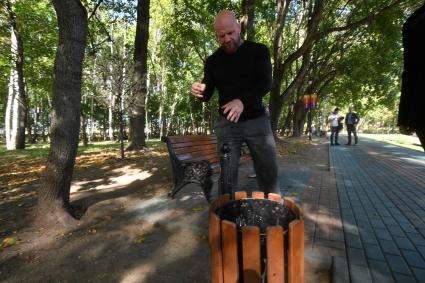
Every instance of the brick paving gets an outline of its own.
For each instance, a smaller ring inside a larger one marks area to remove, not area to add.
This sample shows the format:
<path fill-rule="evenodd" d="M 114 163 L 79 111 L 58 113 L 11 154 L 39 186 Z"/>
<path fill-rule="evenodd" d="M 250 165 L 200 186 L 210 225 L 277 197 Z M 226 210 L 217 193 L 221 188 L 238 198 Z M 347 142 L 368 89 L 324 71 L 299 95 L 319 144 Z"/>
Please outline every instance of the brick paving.
<path fill-rule="evenodd" d="M 339 205 L 339 213 L 333 214 L 334 219 L 342 219 L 342 227 L 345 250 L 345 254 L 337 254 L 335 260 L 342 263 L 343 269 L 348 267 L 350 282 L 425 282 L 425 154 L 375 142 L 362 140 L 358 146 L 340 146 L 330 147 L 329 151 L 331 172 L 331 182 L 335 181 Z M 336 277 L 335 281 L 346 282 L 347 278 L 341 278 Z M 316 236 L 312 245 L 318 241 Z"/>
<path fill-rule="evenodd" d="M 305 242 L 306 252 L 313 252 L 333 256 L 333 282 L 359 282 L 363 283 L 374 282 L 425 282 L 425 154 L 377 142 L 363 140 L 356 146 L 338 146 L 330 147 L 327 139 L 314 139 L 313 146 L 300 154 L 285 156 L 279 159 L 279 167 L 280 185 L 283 196 L 292 198 L 303 205 L 305 216 Z M 253 170 L 251 164 L 242 167 L 240 173 L 240 185 L 248 190 L 256 188 L 256 180 L 245 177 Z M 340 139 L 341 145 L 347 141 L 343 135 Z"/>

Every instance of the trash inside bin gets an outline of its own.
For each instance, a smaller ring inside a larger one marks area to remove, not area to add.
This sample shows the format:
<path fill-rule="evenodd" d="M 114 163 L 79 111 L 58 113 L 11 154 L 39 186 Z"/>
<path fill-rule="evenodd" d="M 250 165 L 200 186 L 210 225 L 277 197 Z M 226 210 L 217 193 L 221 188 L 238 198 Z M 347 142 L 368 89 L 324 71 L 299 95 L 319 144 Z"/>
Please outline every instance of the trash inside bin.
<path fill-rule="evenodd" d="M 286 229 L 288 229 L 290 222 L 297 218 L 295 214 L 289 207 L 267 199 L 257 199 L 247 198 L 238 200 L 232 201 L 221 207 L 216 210 L 216 214 L 220 217 L 221 220 L 227 220 L 236 223 L 238 230 L 245 226 L 255 226 L 260 228 L 260 233 L 265 235 L 267 227 L 279 225 Z"/>

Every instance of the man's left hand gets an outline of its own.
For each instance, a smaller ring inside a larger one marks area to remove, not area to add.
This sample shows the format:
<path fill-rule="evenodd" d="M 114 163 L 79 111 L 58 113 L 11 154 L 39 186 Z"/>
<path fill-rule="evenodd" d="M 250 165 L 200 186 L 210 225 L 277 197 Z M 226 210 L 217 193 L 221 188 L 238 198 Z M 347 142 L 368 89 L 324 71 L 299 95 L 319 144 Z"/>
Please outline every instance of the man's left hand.
<path fill-rule="evenodd" d="M 237 123 L 240 117 L 240 116 L 244 109 L 244 106 L 241 100 L 239 99 L 235 99 L 222 106 L 223 112 L 223 113 L 229 121 Z"/>

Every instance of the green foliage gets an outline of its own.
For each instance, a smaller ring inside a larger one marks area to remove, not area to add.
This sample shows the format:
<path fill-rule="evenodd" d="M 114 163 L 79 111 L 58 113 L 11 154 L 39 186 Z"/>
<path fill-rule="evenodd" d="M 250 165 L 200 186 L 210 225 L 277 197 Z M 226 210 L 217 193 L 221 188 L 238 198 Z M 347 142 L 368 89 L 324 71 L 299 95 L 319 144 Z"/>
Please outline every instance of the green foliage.
<path fill-rule="evenodd" d="M 172 133 L 194 132 L 210 128 L 217 115 L 217 94 L 209 104 L 202 104 L 190 95 L 191 83 L 202 80 L 204 60 L 218 47 L 214 34 L 213 24 L 216 13 L 223 9 L 234 10 L 237 16 L 241 17 L 241 1 L 159 0 L 151 1 L 150 20 L 148 91 L 147 108 L 150 136 L 159 136 L 162 124 Z M 320 92 L 319 103 L 321 108 L 319 112 L 326 113 L 336 106 L 346 108 L 352 103 L 363 116 L 379 113 L 382 117 L 381 108 L 389 111 L 388 121 L 393 121 L 398 104 L 402 63 L 401 27 L 406 18 L 422 3 L 412 0 L 406 0 L 365 25 L 344 31 L 330 33 L 314 42 L 311 52 L 312 58 L 308 72 L 302 86 L 297 92 L 298 97 L 305 92 L 307 81 L 314 81 L 315 91 Z M 125 121 L 132 102 L 134 37 L 135 33 L 136 1 L 112 0 L 103 1 L 94 14 L 97 1 L 84 0 L 84 4 L 90 17 L 87 51 L 85 59 L 82 95 L 82 112 L 101 133 L 107 127 L 108 108 L 112 108 L 115 128 L 117 124 L 118 98 L 123 99 Z M 53 65 L 57 44 L 57 31 L 56 16 L 50 1 L 45 0 L 19 0 L 13 6 L 24 43 L 26 81 L 28 90 L 30 109 L 37 107 L 45 113 L 40 122 L 47 127 L 53 76 Z M 320 31 L 354 22 L 389 4 L 391 0 L 351 1 L 326 0 L 318 31 Z M 282 37 L 282 56 L 286 58 L 300 47 L 305 37 L 313 1 L 301 1 L 295 0 L 291 3 Z M 4 120 L 4 110 L 11 64 L 10 43 L 10 27 L 5 13 L 0 13 L 0 94 L 0 127 Z M 276 0 L 255 1 L 255 22 L 256 40 L 272 47 L 277 21 Z M 301 57 L 295 61 L 284 75 L 282 90 L 286 89 L 295 77 L 302 62 Z M 287 114 L 297 99 L 292 96 L 283 107 Z"/>

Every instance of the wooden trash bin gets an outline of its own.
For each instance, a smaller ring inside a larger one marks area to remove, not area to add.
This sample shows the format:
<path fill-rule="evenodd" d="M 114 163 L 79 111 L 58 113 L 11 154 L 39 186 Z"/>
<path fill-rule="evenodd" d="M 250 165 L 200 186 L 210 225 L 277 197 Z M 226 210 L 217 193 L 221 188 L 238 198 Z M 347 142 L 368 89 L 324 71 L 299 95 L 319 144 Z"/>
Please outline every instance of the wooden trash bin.
<path fill-rule="evenodd" d="M 247 283 L 256 282 L 281 283 L 285 282 L 294 283 L 304 282 L 304 222 L 301 208 L 289 199 L 283 199 L 275 194 L 269 194 L 266 200 L 263 192 L 253 192 L 249 199 L 246 192 L 235 192 L 233 200 L 229 195 L 223 195 L 211 204 L 209 212 L 209 239 L 210 249 L 211 283 Z M 256 226 L 242 225 L 221 218 L 219 214 L 220 209 L 236 201 L 243 201 L 250 200 L 274 201 L 273 206 L 281 206 L 295 214 L 295 219 L 289 222 L 286 229 L 280 225 L 267 226 L 264 234 L 260 234 L 260 228 Z M 268 281 L 262 281 L 265 277 Z"/>

